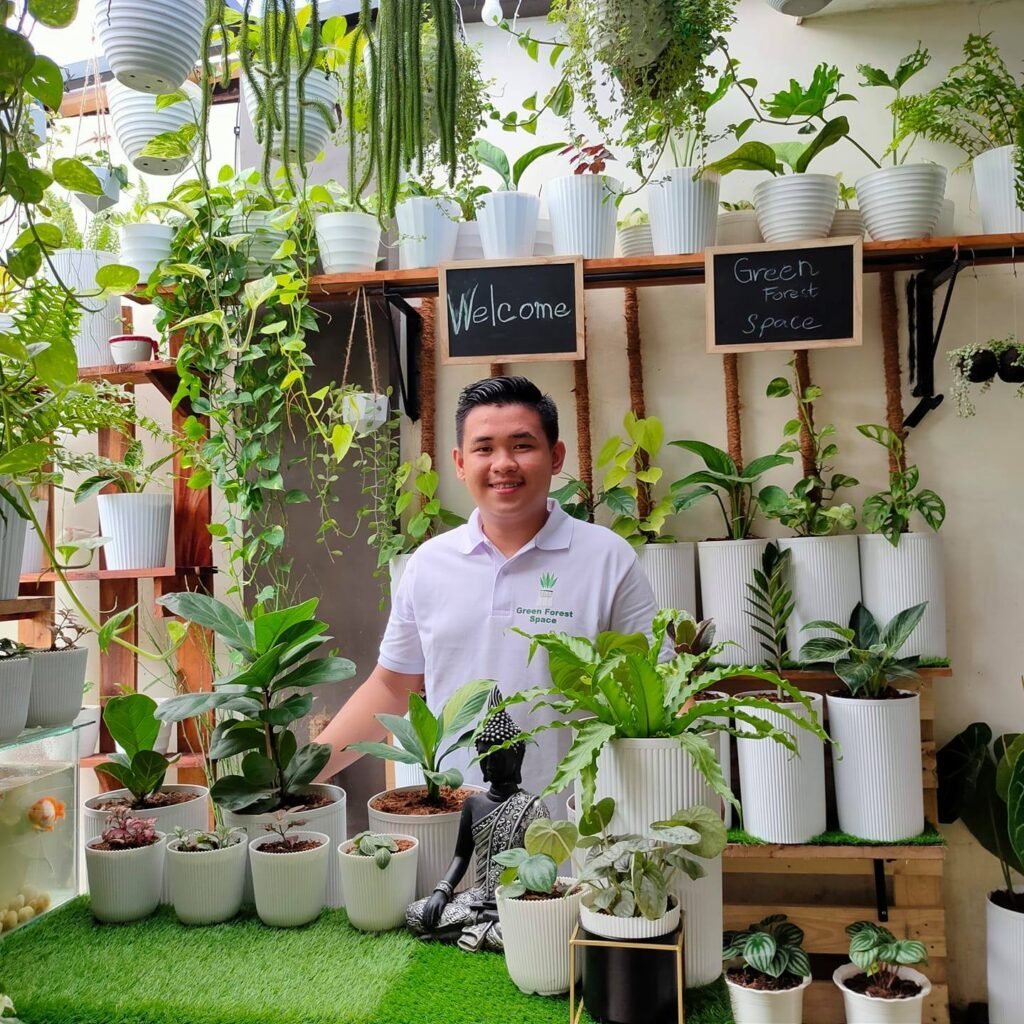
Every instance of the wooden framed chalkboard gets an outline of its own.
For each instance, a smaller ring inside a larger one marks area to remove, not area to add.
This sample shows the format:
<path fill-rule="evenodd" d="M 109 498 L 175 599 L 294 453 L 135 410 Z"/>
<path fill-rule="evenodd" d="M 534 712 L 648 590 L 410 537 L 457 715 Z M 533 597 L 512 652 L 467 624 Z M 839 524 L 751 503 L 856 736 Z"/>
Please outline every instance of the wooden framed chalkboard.
<path fill-rule="evenodd" d="M 837 238 L 785 244 L 743 245 L 707 248 L 705 257 L 707 334 L 708 352 L 750 352 L 776 349 L 789 350 L 858 346 L 862 344 L 862 238 Z"/>
<path fill-rule="evenodd" d="M 583 262 L 582 257 L 566 256 L 443 264 L 438 268 L 441 362 L 451 364 L 576 360 L 584 358 L 585 344 Z"/>

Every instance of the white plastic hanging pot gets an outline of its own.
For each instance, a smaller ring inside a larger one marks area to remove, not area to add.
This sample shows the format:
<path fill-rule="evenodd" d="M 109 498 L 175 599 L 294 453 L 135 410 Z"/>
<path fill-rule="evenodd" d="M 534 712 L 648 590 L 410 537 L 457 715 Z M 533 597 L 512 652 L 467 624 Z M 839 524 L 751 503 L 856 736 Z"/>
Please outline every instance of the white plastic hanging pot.
<path fill-rule="evenodd" d="M 1020 969 L 1024 960 L 1024 914 L 995 904 L 990 893 L 986 905 L 987 983 L 989 1024 L 1018 1024 L 1024 1000 L 1024 972 Z M 1024 886 L 1017 886 L 1014 891 L 1024 895 Z"/>
<path fill-rule="evenodd" d="M 113 206 L 119 201 L 121 185 L 120 181 L 109 167 L 90 167 L 100 183 L 103 192 L 97 194 L 78 192 L 74 193 L 75 196 L 84 207 L 92 213 L 97 213 Z"/>
<path fill-rule="evenodd" d="M 865 236 L 865 227 L 863 217 L 859 209 L 837 209 L 833 221 L 828 237 L 847 237 L 852 236 L 861 237 Z"/>
<path fill-rule="evenodd" d="M 469 261 L 480 260 L 484 258 L 480 232 L 480 224 L 476 221 L 460 221 L 458 227 L 456 245 L 453 257 L 454 261 Z"/>
<path fill-rule="evenodd" d="M 118 298 L 99 296 L 100 288 L 96 282 L 96 273 L 101 267 L 118 262 L 116 257 L 110 252 L 92 250 L 62 249 L 52 253 L 44 266 L 44 273 L 49 280 L 61 282 L 73 292 L 81 309 L 79 325 L 72 338 L 79 367 L 109 365 L 108 339 L 119 332 L 120 321 L 120 308 Z"/>
<path fill-rule="evenodd" d="M 724 245 L 758 244 L 763 241 L 755 210 L 738 210 L 719 213 L 717 219 L 716 245 Z"/>
<path fill-rule="evenodd" d="M 97 502 L 101 535 L 112 538 L 103 548 L 107 569 L 122 570 L 164 567 L 166 563 L 172 504 L 172 495 L 164 493 L 132 493 L 128 494 L 102 494 L 97 496 Z"/>
<path fill-rule="evenodd" d="M 716 625 L 716 636 L 734 641 L 718 657 L 719 663 L 757 665 L 764 659 L 759 636 L 753 629 L 753 623 L 746 598 L 749 593 L 746 585 L 753 582 L 753 571 L 761 568 L 761 559 L 768 541 L 761 539 L 707 541 L 698 543 L 702 617 L 713 619 Z"/>
<path fill-rule="evenodd" d="M 375 270 L 380 246 L 381 228 L 379 221 L 371 215 L 356 211 L 318 214 L 315 218 L 315 230 L 324 274 L 336 274 Z"/>
<path fill-rule="evenodd" d="M 803 1011 L 804 992 L 811 983 L 812 977 L 808 976 L 803 979 L 800 985 L 790 989 L 777 991 L 754 989 L 732 982 L 726 974 L 726 980 L 733 1016 L 736 1024 L 799 1024 L 804 1020 Z"/>
<path fill-rule="evenodd" d="M 650 224 L 643 224 L 618 229 L 617 234 L 619 255 L 624 258 L 649 256 L 654 254 L 652 233 Z"/>
<path fill-rule="evenodd" d="M 806 173 L 774 177 L 761 183 L 755 188 L 753 200 L 760 230 L 766 242 L 804 241 L 827 237 L 833 221 L 838 201 L 839 181 L 831 175 Z"/>
<path fill-rule="evenodd" d="M 636 69 L 647 67 L 659 57 L 673 36 L 668 17 L 668 7 L 660 0 L 631 0 L 627 4 L 616 0 L 595 0 L 593 16 L 589 19 L 587 29 L 593 50 L 598 52 L 612 47 L 625 68 Z"/>
<path fill-rule="evenodd" d="M 538 197 L 529 193 L 517 191 L 500 191 L 486 194 L 482 198 L 478 218 L 484 258 L 494 260 L 532 257 L 534 251 L 537 225 L 540 209 L 540 201 Z"/>
<path fill-rule="evenodd" d="M 581 255 L 584 259 L 611 258 L 614 254 L 617 210 L 614 197 L 623 190 L 619 180 L 604 175 L 580 174 L 559 177 L 549 181 L 546 187 L 546 197 L 552 228 L 554 253 L 558 255 Z"/>
<path fill-rule="evenodd" d="M 974 158 L 973 171 L 984 233 L 989 234 L 1024 232 L 1024 210 L 1017 203 L 1015 185 L 1015 146 L 1005 146 L 987 151 Z"/>
<path fill-rule="evenodd" d="M 929 237 L 934 233 L 942 209 L 947 173 L 945 168 L 935 164 L 905 164 L 897 166 L 880 168 L 856 181 L 857 201 L 866 226 L 873 240 L 877 241 Z"/>
<path fill-rule="evenodd" d="M 181 87 L 188 98 L 158 110 L 155 95 L 135 91 L 115 81 L 106 83 L 107 97 L 115 135 L 123 151 L 136 169 L 153 175 L 174 175 L 185 169 L 191 161 L 198 140 L 193 139 L 189 154 L 182 156 L 142 156 L 142 151 L 149 142 L 159 135 L 177 131 L 186 125 L 196 125 L 201 101 L 199 88 L 188 80 Z"/>
<path fill-rule="evenodd" d="M 404 269 L 435 266 L 453 259 L 459 230 L 457 205 L 451 200 L 438 197 L 412 197 L 398 204 L 395 210 L 399 236 L 400 267 Z"/>
<path fill-rule="evenodd" d="M 236 213 L 229 218 L 228 229 L 231 234 L 251 236 L 240 243 L 240 250 L 247 258 L 245 273 L 247 279 L 255 279 L 263 276 L 270 271 L 274 256 L 287 237 L 286 232 L 271 225 L 276 211 L 260 210 L 252 210 L 245 213 Z"/>
<path fill-rule="evenodd" d="M 374 431 L 387 422 L 390 413 L 389 398 L 386 394 L 378 394 L 357 392 L 345 396 L 342 403 L 342 417 L 344 422 L 352 426 L 356 433 L 361 436 Z"/>
<path fill-rule="evenodd" d="M 346 912 L 351 925 L 361 931 L 378 932 L 404 927 L 406 917 L 406 909 L 415 899 L 418 856 L 418 842 L 414 837 L 390 833 L 392 839 L 410 841 L 413 845 L 408 849 L 393 853 L 387 866 L 382 869 L 377 866 L 374 858 L 351 853 L 354 843 L 350 841 L 340 844 L 338 849 L 340 876 Z"/>
<path fill-rule="evenodd" d="M 685 610 L 696 614 L 696 590 L 695 545 L 691 542 L 645 544 L 635 549 L 641 567 L 651 585 L 658 608 Z"/>
<path fill-rule="evenodd" d="M 302 124 L 300 133 L 300 110 L 297 75 L 291 76 L 286 92 L 275 95 L 275 106 L 278 113 L 278 123 L 282 125 L 285 107 L 287 102 L 289 128 L 287 138 L 282 137 L 282 127 L 275 131 L 273 142 L 275 159 L 279 159 L 286 149 L 289 159 L 295 159 L 312 160 L 325 149 L 330 136 L 335 129 L 335 124 L 324 116 L 323 107 L 334 109 L 339 99 L 339 83 L 337 78 L 321 70 L 313 69 L 306 76 L 303 88 Z M 255 125 L 259 118 L 260 101 L 243 74 L 241 87 L 250 121 Z M 266 145 L 268 140 L 263 140 L 262 145 Z"/>
<path fill-rule="evenodd" d="M 649 202 L 654 253 L 660 255 L 696 253 L 715 243 L 718 224 L 720 177 L 711 171 L 696 178 L 698 167 L 671 168 L 668 179 L 650 184 Z"/>
<path fill-rule="evenodd" d="M 175 229 L 172 225 L 156 224 L 124 224 L 119 231 L 121 241 L 119 262 L 138 269 L 140 276 L 140 283 L 145 283 L 161 260 L 170 258 Z"/>
<path fill-rule="evenodd" d="M 900 999 L 883 999 L 853 992 L 844 985 L 845 980 L 864 972 L 851 962 L 836 969 L 833 975 L 833 981 L 842 994 L 846 1019 L 851 1024 L 921 1024 L 925 999 L 931 994 L 932 985 L 925 975 L 908 967 L 899 968 L 898 973 L 900 978 L 914 982 L 922 988 L 917 996 Z"/>

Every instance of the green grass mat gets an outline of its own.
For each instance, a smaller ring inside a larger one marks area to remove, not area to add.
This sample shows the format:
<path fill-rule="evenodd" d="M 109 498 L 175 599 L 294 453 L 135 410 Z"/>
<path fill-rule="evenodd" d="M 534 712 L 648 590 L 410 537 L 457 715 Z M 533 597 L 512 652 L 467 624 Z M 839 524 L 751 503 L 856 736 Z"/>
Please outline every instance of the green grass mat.
<path fill-rule="evenodd" d="M 326 911 L 314 925 L 296 930 L 267 929 L 252 916 L 210 928 L 185 928 L 166 907 L 153 917 L 130 925 L 100 926 L 93 921 L 84 897 L 0 941 L 0 990 L 12 996 L 23 1024 L 564 1024 L 568 1019 L 568 1000 L 523 996 L 510 980 L 501 957 L 494 954 L 467 954 L 454 948 L 420 942 L 404 932 L 365 936 L 348 926 L 344 911 Z M 732 1024 L 724 982 L 687 993 L 687 1024 Z"/>
<path fill-rule="evenodd" d="M 881 842 L 865 839 L 838 831 L 828 831 L 812 838 L 804 845 L 817 846 L 861 846 L 865 847 L 878 846 L 892 847 L 905 846 L 946 846 L 945 838 L 930 823 L 926 823 L 926 830 L 919 835 L 904 840 Z M 751 835 L 742 829 L 734 828 L 728 832 L 729 843 L 747 846 L 763 846 L 769 844 Z"/>

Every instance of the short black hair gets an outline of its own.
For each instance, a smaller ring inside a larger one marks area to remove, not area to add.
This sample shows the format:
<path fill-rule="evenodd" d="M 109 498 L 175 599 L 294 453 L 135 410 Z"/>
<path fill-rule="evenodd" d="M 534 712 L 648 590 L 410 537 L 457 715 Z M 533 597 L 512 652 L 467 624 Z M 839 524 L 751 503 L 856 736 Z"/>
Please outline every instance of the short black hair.
<path fill-rule="evenodd" d="M 471 410 L 480 406 L 523 405 L 536 410 L 549 445 L 553 447 L 559 439 L 558 414 L 556 405 L 550 396 L 543 394 L 533 382 L 523 376 L 497 376 L 480 380 L 464 388 L 459 397 L 456 412 L 456 438 L 459 449 L 463 446 L 465 420 Z"/>

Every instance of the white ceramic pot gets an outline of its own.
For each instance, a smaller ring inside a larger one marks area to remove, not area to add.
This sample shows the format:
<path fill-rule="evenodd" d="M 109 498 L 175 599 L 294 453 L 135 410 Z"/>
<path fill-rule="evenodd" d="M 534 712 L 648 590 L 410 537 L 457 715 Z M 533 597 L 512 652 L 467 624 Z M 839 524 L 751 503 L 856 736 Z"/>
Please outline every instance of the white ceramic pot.
<path fill-rule="evenodd" d="M 797 658 L 801 646 L 812 638 L 829 635 L 827 631 L 818 629 L 805 631 L 803 627 L 814 620 L 828 620 L 846 626 L 854 609 L 861 599 L 860 569 L 857 537 L 852 535 L 839 536 L 783 538 L 778 541 L 779 549 L 791 551 L 788 579 L 795 603 L 788 622 L 787 641 L 792 657 Z"/>
<path fill-rule="evenodd" d="M 546 197 L 552 228 L 554 253 L 558 255 L 581 255 L 586 259 L 609 258 L 614 255 L 617 210 L 614 197 L 623 190 L 619 180 L 603 175 L 581 174 L 554 178 L 546 185 Z"/>
<path fill-rule="evenodd" d="M 857 209 L 837 209 L 829 233 L 829 237 L 845 237 L 852 236 L 863 237 L 865 233 L 865 227 L 862 213 Z"/>
<path fill-rule="evenodd" d="M 199 58 L 201 37 L 206 15 L 204 0 L 103 0 L 96 5 L 95 24 L 96 39 L 117 80 L 130 89 L 145 93 L 162 94 L 174 92 L 183 84 Z"/>
<path fill-rule="evenodd" d="M 81 318 L 73 340 L 79 367 L 109 365 L 108 338 L 118 333 L 120 310 L 118 298 L 96 297 L 100 289 L 96 282 L 96 273 L 101 267 L 118 262 L 112 253 L 92 250 L 62 249 L 52 253 L 44 266 L 44 274 L 51 281 L 58 280 L 73 292 L 81 308 Z"/>
<path fill-rule="evenodd" d="M 698 167 L 672 168 L 667 179 L 651 183 L 649 190 L 649 204 L 654 252 L 658 256 L 701 252 L 707 247 L 715 244 L 717 233 L 720 177 L 711 171 L 694 180 Z"/>
<path fill-rule="evenodd" d="M 140 283 L 145 283 L 161 261 L 170 258 L 175 229 L 172 225 L 139 223 L 123 225 L 120 229 L 120 263 L 139 269 Z"/>
<path fill-rule="evenodd" d="M 389 395 L 357 392 L 344 397 L 342 407 L 342 417 L 344 422 L 352 426 L 356 433 L 361 436 L 374 431 L 387 422 L 390 414 Z"/>
<path fill-rule="evenodd" d="M 376 268 L 381 236 L 381 226 L 376 217 L 357 211 L 317 214 L 314 222 L 318 246 L 324 274 L 333 274 L 372 271 Z"/>
<path fill-rule="evenodd" d="M 658 608 L 669 608 L 696 613 L 695 545 L 691 542 L 646 544 L 635 549 L 640 565 L 651 585 Z"/>
<path fill-rule="evenodd" d="M 25 729 L 31 693 L 32 665 L 28 657 L 0 658 L 0 742 L 5 742 L 15 738 Z"/>
<path fill-rule="evenodd" d="M 989 234 L 1024 232 L 1024 210 L 1017 205 L 1015 187 L 1014 146 L 1004 146 L 985 152 L 974 158 L 973 171 L 984 233 Z"/>
<path fill-rule="evenodd" d="M 554 255 L 554 247 L 553 234 L 550 219 L 542 216 L 538 221 L 535 241 L 534 256 L 547 256 Z"/>
<path fill-rule="evenodd" d="M 897 166 L 883 167 L 864 176 L 856 182 L 857 201 L 866 226 L 873 240 L 877 241 L 929 237 L 934 233 L 941 211 L 945 191 L 947 172 L 945 168 L 935 164 L 904 164 Z"/>
<path fill-rule="evenodd" d="M 20 579 L 31 522 L 21 516 L 12 504 L 0 495 L 0 600 L 11 600 L 17 598 L 20 584 Z"/>
<path fill-rule="evenodd" d="M 27 717 L 27 726 L 49 728 L 68 725 L 74 722 L 81 708 L 88 657 L 88 649 L 82 647 L 56 651 L 34 650 L 28 655 L 31 666 L 32 688 Z"/>
<path fill-rule="evenodd" d="M 781 991 L 762 991 L 735 984 L 726 975 L 726 980 L 733 1016 L 736 1024 L 800 1024 L 803 1020 L 803 1004 L 804 992 L 811 983 L 812 977 L 806 976 L 798 987 Z"/>
<path fill-rule="evenodd" d="M 830 735 L 840 750 L 834 753 L 833 764 L 839 825 L 842 831 L 861 838 L 881 842 L 895 842 L 919 835 L 924 829 L 920 711 L 920 700 L 917 694 L 901 699 L 877 700 L 827 696 Z"/>
<path fill-rule="evenodd" d="M 405 926 L 407 907 L 415 900 L 419 846 L 415 837 L 397 834 L 390 834 L 394 840 L 410 840 L 414 845 L 409 849 L 393 854 L 387 868 L 380 869 L 373 858 L 349 853 L 354 845 L 350 840 L 338 846 L 340 876 L 345 908 L 350 924 L 361 931 L 372 932 L 387 931 Z"/>
<path fill-rule="evenodd" d="M 760 231 L 766 242 L 804 241 L 828 237 L 837 206 L 839 183 L 835 177 L 825 174 L 804 173 L 774 177 L 759 184 L 755 189 L 753 199 Z"/>
<path fill-rule="evenodd" d="M 633 0 L 626 4 L 613 0 L 594 0 L 594 15 L 587 27 L 592 47 L 597 52 L 611 46 L 627 68 L 643 68 L 654 62 L 664 50 L 672 36 L 667 7 L 658 0 Z"/>
<path fill-rule="evenodd" d="M 115 81 L 109 81 L 106 85 L 109 108 L 118 142 L 128 159 L 137 170 L 156 175 L 174 175 L 185 169 L 190 163 L 196 144 L 194 139 L 189 156 L 142 156 L 143 148 L 158 135 L 177 131 L 186 125 L 196 125 L 201 100 L 199 88 L 188 80 L 181 87 L 188 99 L 157 110 L 155 95 L 132 90 Z"/>
<path fill-rule="evenodd" d="M 680 909 L 678 905 L 674 905 L 660 918 L 652 920 L 642 917 L 623 918 L 594 911 L 585 902 L 580 905 L 580 922 L 583 928 L 592 935 L 614 940 L 651 940 L 671 934 L 678 928 L 680 920 Z"/>
<path fill-rule="evenodd" d="M 859 535 L 862 599 L 864 604 L 882 626 L 899 612 L 924 601 L 929 603 L 920 622 L 899 652 L 902 657 L 923 655 L 944 658 L 947 654 L 946 631 L 946 601 L 941 537 L 933 532 L 903 534 L 894 548 L 883 535 Z"/>
<path fill-rule="evenodd" d="M 756 665 L 763 662 L 764 655 L 758 634 L 754 632 L 747 602 L 747 584 L 753 582 L 753 571 L 761 568 L 761 558 L 768 542 L 762 538 L 736 541 L 729 540 L 701 542 L 697 544 L 701 595 L 701 616 L 715 620 L 717 640 L 732 640 L 736 646 L 728 646 L 719 657 L 720 663 Z"/>
<path fill-rule="evenodd" d="M 404 269 L 436 266 L 441 263 L 452 261 L 459 230 L 457 205 L 451 200 L 432 197 L 412 197 L 397 205 L 395 213 L 398 227 L 400 267 Z"/>
<path fill-rule="evenodd" d="M 567 992 L 570 987 L 569 941 L 578 922 L 584 889 L 559 899 L 537 900 L 509 899 L 505 894 L 503 885 L 496 889 L 496 898 L 504 945 L 505 962 L 511 979 L 522 992 L 528 995 L 554 996 Z M 571 889 L 575 884 L 575 878 L 559 876 L 559 882 Z M 579 980 L 581 963 L 577 958 L 576 980 Z"/>
<path fill-rule="evenodd" d="M 26 535 L 20 572 L 22 574 L 29 574 L 38 573 L 46 569 L 44 548 L 40 537 L 30 520 L 26 525 Z M 48 515 L 49 503 L 47 499 L 36 499 L 31 501 L 31 506 L 36 519 L 45 530 Z"/>
<path fill-rule="evenodd" d="M 320 843 L 315 849 L 290 853 L 263 853 L 260 848 L 279 839 L 274 835 L 262 835 L 249 843 L 249 858 L 257 913 L 263 923 L 272 927 L 299 927 L 315 921 L 324 907 L 324 894 L 329 874 L 330 855 L 332 848 L 330 837 L 320 831 L 296 830 L 288 834 L 299 840 L 314 840 Z"/>
<path fill-rule="evenodd" d="M 955 205 L 954 200 L 944 197 L 938 222 L 935 229 L 934 235 L 941 238 L 950 237 L 956 237 L 955 220 Z"/>
<path fill-rule="evenodd" d="M 231 234 L 245 234 L 251 236 L 240 243 L 240 249 L 246 257 L 245 275 L 249 279 L 259 278 L 271 271 L 275 254 L 287 237 L 287 232 L 271 226 L 271 220 L 275 215 L 274 211 L 253 210 L 245 213 L 235 214 L 229 218 L 228 229 Z"/>
<path fill-rule="evenodd" d="M 275 132 L 273 142 L 275 159 L 279 160 L 286 149 L 289 160 L 311 161 L 326 148 L 329 139 L 336 125 L 324 117 L 324 113 L 316 104 L 321 104 L 332 109 L 337 105 L 340 93 L 338 78 L 314 68 L 306 76 L 303 89 L 304 105 L 300 107 L 297 75 L 292 77 L 284 94 L 279 93 L 275 98 L 279 124 L 283 125 L 284 109 L 287 102 L 289 130 L 287 138 L 283 137 L 280 126 Z M 250 121 L 255 125 L 259 115 L 259 100 L 242 75 L 242 92 Z M 302 113 L 302 123 L 300 135 L 300 109 Z"/>
<path fill-rule="evenodd" d="M 305 792 L 316 794 L 327 794 L 334 798 L 334 802 L 321 808 L 295 810 L 292 815 L 305 821 L 305 825 L 327 835 L 330 841 L 330 851 L 334 851 L 347 838 L 346 799 L 345 791 L 339 787 L 325 784 L 314 784 L 306 788 Z M 251 840 L 267 835 L 263 825 L 274 822 L 276 817 L 274 813 L 244 815 L 223 808 L 224 824 L 230 827 L 244 827 Z M 321 895 L 321 905 L 336 908 L 343 906 L 340 877 L 336 871 L 328 871 L 324 883 L 325 887 Z M 247 868 L 245 902 L 251 901 L 253 893 L 251 872 Z"/>
<path fill-rule="evenodd" d="M 77 733 L 78 759 L 81 760 L 97 753 L 100 728 L 101 709 L 98 705 L 83 705 L 75 719 Z"/>
<path fill-rule="evenodd" d="M 121 365 L 150 361 L 156 357 L 156 348 L 154 340 L 144 336 L 136 336 L 122 335 L 110 339 L 108 343 L 110 349 L 111 363 Z"/>
<path fill-rule="evenodd" d="M 455 249 L 452 260 L 459 261 L 471 261 L 482 260 L 484 256 L 479 223 L 475 221 L 459 221 Z"/>
<path fill-rule="evenodd" d="M 990 895 L 986 903 L 987 989 L 990 1024 L 1018 1024 L 1024 1000 L 1024 972 L 1020 969 L 1024 961 L 1024 914 L 1003 908 L 993 903 Z M 1016 886 L 1015 891 L 1024 894 L 1024 886 Z"/>
<path fill-rule="evenodd" d="M 100 194 L 95 194 L 80 192 L 73 193 L 77 199 L 89 212 L 96 213 L 114 206 L 119 201 L 121 185 L 120 181 L 110 168 L 105 166 L 94 166 L 90 168 L 99 181 L 102 190 Z"/>
<path fill-rule="evenodd" d="M 496 260 L 532 257 L 535 245 L 537 223 L 540 211 L 540 199 L 533 194 L 517 191 L 500 191 L 486 194 L 482 198 L 478 218 L 481 242 L 485 259 Z"/>
<path fill-rule="evenodd" d="M 166 856 L 166 879 L 171 903 L 179 920 L 185 925 L 210 925 L 232 920 L 240 910 L 243 896 L 248 844 L 243 836 L 239 841 L 222 849 L 199 852 L 181 852 L 179 839 L 171 839 L 167 845 Z"/>
<path fill-rule="evenodd" d="M 758 224 L 756 212 L 752 210 L 740 210 L 738 211 L 726 211 L 718 214 L 717 221 L 716 245 L 724 245 L 760 244 L 763 240 Z"/>
<path fill-rule="evenodd" d="M 624 258 L 650 256 L 654 254 L 651 224 L 643 224 L 617 229 L 618 255 Z"/>
<path fill-rule="evenodd" d="M 172 494 L 142 492 L 126 494 L 101 494 L 97 496 L 97 502 L 101 535 L 112 538 L 103 548 L 107 568 L 113 570 L 126 570 L 162 567 L 166 565 L 172 503 Z"/>
<path fill-rule="evenodd" d="M 798 753 L 795 757 L 781 744 L 769 739 L 737 739 L 744 829 L 752 835 L 768 843 L 803 844 L 826 830 L 826 811 L 824 743 L 808 732 L 793 725 L 781 713 L 748 706 L 747 714 L 769 722 L 775 728 L 791 733 L 796 739 Z M 812 717 L 800 703 L 787 701 L 779 706 L 808 720 Z M 806 693 L 811 700 L 813 713 L 821 722 L 823 706 L 822 695 Z M 737 720 L 736 729 L 742 732 L 753 733 L 752 727 Z"/>
<path fill-rule="evenodd" d="M 159 841 L 149 846 L 130 850 L 108 851 L 95 849 L 95 844 L 101 841 L 99 837 L 87 840 L 85 847 L 85 855 L 91 911 L 96 919 L 105 923 L 123 923 L 141 919 L 153 914 L 160 903 L 165 857 L 165 833 L 157 831 Z"/>
<path fill-rule="evenodd" d="M 921 992 L 913 998 L 897 999 L 880 999 L 852 992 L 844 984 L 845 980 L 864 972 L 854 964 L 848 963 L 836 969 L 833 975 L 833 981 L 842 994 L 847 1022 L 851 1024 L 921 1024 L 925 999 L 931 994 L 931 984 L 925 975 L 908 967 L 899 968 L 898 974 L 901 978 L 915 982 L 921 987 Z"/>

